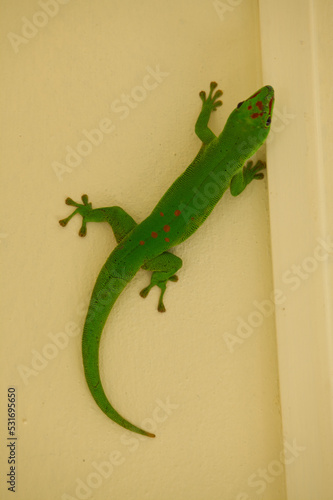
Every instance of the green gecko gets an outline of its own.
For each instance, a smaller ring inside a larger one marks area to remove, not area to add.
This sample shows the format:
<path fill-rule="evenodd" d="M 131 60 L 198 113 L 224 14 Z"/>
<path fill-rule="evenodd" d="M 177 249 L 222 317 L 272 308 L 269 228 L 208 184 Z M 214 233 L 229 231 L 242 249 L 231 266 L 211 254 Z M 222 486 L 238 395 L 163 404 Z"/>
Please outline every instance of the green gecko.
<path fill-rule="evenodd" d="M 111 253 L 100 272 L 93 290 L 83 330 L 82 345 L 82 352 L 85 377 L 92 396 L 102 411 L 112 420 L 128 430 L 150 437 L 156 436 L 140 428 L 123 418 L 111 405 L 104 391 L 99 372 L 99 347 L 101 335 L 108 316 L 115 302 L 125 287 L 141 268 L 152 272 L 150 284 L 140 292 L 141 297 L 146 297 L 153 286 L 161 288 L 157 311 L 165 312 L 163 298 L 168 281 L 178 281 L 176 273 L 182 266 L 182 260 L 168 250 L 183 242 L 200 227 L 228 188 L 233 196 L 238 196 L 253 179 L 263 179 L 264 162 L 258 161 L 255 165 L 250 161 L 245 163 L 265 141 L 270 129 L 274 100 L 274 89 L 270 86 L 264 86 L 245 101 L 240 102 L 230 115 L 221 134 L 217 136 L 207 127 L 211 112 L 222 106 L 221 96 L 223 91 L 215 90 L 218 84 L 212 81 L 208 97 L 203 90 L 199 95 L 202 101 L 202 108 L 195 126 L 196 134 L 202 142 L 199 152 L 183 174 L 179 176 L 167 191 L 147 218 L 139 224 L 121 208 L 117 206 L 93 209 L 86 194 L 82 196 L 83 204 L 76 203 L 71 198 L 66 198 L 66 204 L 77 208 L 69 217 L 58 222 L 64 227 L 75 214 L 80 214 L 83 220 L 79 235 L 86 236 L 86 222 L 108 222 L 113 230 L 118 245 Z"/>

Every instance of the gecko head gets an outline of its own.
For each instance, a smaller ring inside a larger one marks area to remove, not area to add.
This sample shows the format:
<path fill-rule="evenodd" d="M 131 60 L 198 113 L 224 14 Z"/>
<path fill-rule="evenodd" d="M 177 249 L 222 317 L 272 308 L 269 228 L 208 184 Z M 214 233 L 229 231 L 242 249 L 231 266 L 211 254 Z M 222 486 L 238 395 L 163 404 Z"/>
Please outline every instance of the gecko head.
<path fill-rule="evenodd" d="M 271 123 L 274 104 L 274 90 L 271 86 L 266 85 L 253 94 L 247 99 L 239 103 L 230 116 L 230 124 L 234 130 L 241 134 L 240 139 L 248 140 L 249 146 L 251 145 L 252 154 L 263 144 L 270 130 Z"/>

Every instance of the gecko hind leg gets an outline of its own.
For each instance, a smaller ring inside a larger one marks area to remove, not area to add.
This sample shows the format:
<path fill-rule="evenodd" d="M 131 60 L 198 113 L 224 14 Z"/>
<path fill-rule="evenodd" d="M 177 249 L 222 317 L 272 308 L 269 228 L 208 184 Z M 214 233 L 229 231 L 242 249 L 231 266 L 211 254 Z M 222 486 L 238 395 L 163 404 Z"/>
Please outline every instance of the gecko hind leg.
<path fill-rule="evenodd" d="M 116 239 L 118 243 L 137 225 L 133 218 L 120 207 L 116 206 L 93 209 L 92 204 L 88 202 L 88 196 L 83 194 L 82 198 L 83 204 L 78 203 L 69 198 L 66 199 L 66 204 L 72 206 L 76 207 L 76 210 L 68 217 L 59 221 L 61 226 L 66 226 L 75 214 L 80 214 L 82 217 L 82 224 L 79 233 L 80 236 L 84 237 L 87 232 L 87 227 L 86 229 L 87 222 L 108 222 L 112 228 Z"/>
<path fill-rule="evenodd" d="M 166 310 L 163 300 L 164 294 L 166 290 L 167 281 L 177 282 L 179 278 L 174 274 L 182 267 L 182 261 L 180 258 L 169 252 L 165 252 L 147 262 L 147 263 L 141 267 L 146 270 L 152 271 L 151 283 L 140 292 L 141 297 L 146 298 L 153 286 L 158 286 L 161 290 L 157 308 L 159 312 L 165 312 Z"/>
<path fill-rule="evenodd" d="M 88 195 L 82 195 L 83 204 L 79 204 L 70 198 L 65 199 L 65 203 L 68 205 L 77 207 L 76 210 L 65 219 L 59 220 L 59 224 L 64 228 L 72 218 L 77 214 L 81 214 L 82 218 L 82 225 L 79 232 L 79 236 L 86 236 L 86 228 L 87 216 L 92 210 L 92 204 L 88 202 Z"/>

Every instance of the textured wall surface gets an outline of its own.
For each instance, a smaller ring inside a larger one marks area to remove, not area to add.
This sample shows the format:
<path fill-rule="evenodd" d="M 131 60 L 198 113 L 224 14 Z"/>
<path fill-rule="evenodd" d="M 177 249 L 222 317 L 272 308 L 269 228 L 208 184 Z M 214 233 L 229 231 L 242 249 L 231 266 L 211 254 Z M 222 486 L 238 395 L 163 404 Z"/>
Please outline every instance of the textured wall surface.
<path fill-rule="evenodd" d="M 274 277 L 275 287 L 280 289 L 285 297 L 284 304 L 276 308 L 276 320 L 282 419 L 284 438 L 298 444 L 297 458 L 286 470 L 286 487 L 288 500 L 331 500 L 333 496 L 333 341 L 333 254 L 332 239 L 333 217 L 333 174 L 332 167 L 333 145 L 333 125 L 331 117 L 333 67 L 331 63 L 333 54 L 333 3 L 329 0 L 301 0 L 276 2 L 264 0 L 260 2 L 261 29 L 263 53 L 263 73 L 273 75 L 272 82 L 278 95 L 283 118 L 280 122 L 278 140 L 273 143 L 268 151 L 269 171 L 269 197 Z"/>
<path fill-rule="evenodd" d="M 201 104 L 198 94 L 215 79 L 223 90 L 223 107 L 212 115 L 211 128 L 219 134 L 231 109 L 264 84 L 261 75 L 261 58 L 257 1 L 225 1 L 208 2 L 183 0 L 166 2 L 118 0 L 97 2 L 22 0 L 2 7 L 1 30 L 6 41 L 3 47 L 2 142 L 3 167 L 1 189 L 4 218 L 1 227 L 2 274 L 6 288 L 0 304 L 3 323 L 2 366 L 6 368 L 1 402 L 2 430 L 6 429 L 6 389 L 15 386 L 17 395 L 17 498 L 21 500 L 68 499 L 225 500 L 285 500 L 285 486 L 281 452 L 286 445 L 282 437 L 273 305 L 267 182 L 254 182 L 236 199 L 227 193 L 200 230 L 174 252 L 185 261 L 177 283 L 170 283 L 165 298 L 167 313 L 156 312 L 158 292 L 154 289 L 145 301 L 137 294 L 149 281 L 148 273 L 140 271 L 119 299 L 109 319 L 101 341 L 101 371 L 105 389 L 115 407 L 130 420 L 156 431 L 156 440 L 139 437 L 114 424 L 98 409 L 87 389 L 82 370 L 80 337 L 89 297 L 99 270 L 116 242 L 107 224 L 90 224 L 85 240 L 76 236 L 81 222 L 77 216 L 65 230 L 56 222 L 70 212 L 63 202 L 68 195 L 77 200 L 86 192 L 94 206 L 120 205 L 139 222 L 145 218 L 175 178 L 182 173 L 201 145 L 193 130 Z M 0 483 L 1 498 L 11 498 L 5 482 Z M 1 453 L 1 470 L 8 473 L 7 454 Z"/>

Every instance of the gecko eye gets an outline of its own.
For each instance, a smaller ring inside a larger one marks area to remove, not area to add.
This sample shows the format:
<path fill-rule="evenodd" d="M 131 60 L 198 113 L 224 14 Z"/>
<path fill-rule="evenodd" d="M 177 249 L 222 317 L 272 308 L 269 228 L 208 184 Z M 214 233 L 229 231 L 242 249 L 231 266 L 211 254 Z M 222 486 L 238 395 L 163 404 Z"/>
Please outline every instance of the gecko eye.
<path fill-rule="evenodd" d="M 266 122 L 266 126 L 269 126 L 271 123 L 271 117 L 268 117 L 267 121 Z"/>
<path fill-rule="evenodd" d="M 239 109 L 243 103 L 245 101 L 240 102 L 237 106 L 237 109 Z"/>

